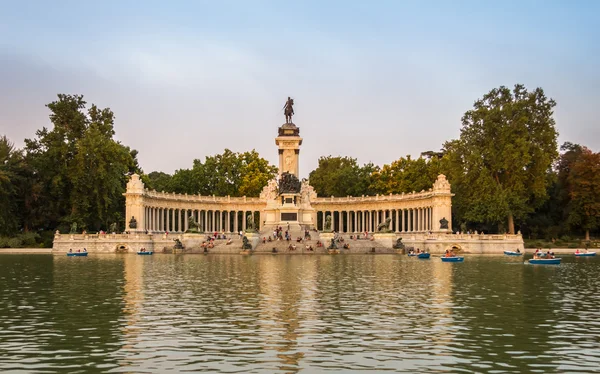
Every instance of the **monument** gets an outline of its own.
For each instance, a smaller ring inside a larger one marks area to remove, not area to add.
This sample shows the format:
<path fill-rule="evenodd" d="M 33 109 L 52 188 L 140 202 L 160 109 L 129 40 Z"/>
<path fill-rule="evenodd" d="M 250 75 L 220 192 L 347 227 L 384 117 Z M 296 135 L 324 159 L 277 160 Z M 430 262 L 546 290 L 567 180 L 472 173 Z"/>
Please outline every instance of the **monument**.
<path fill-rule="evenodd" d="M 303 139 L 299 135 L 301 130 L 293 123 L 292 118 L 295 113 L 293 108 L 294 100 L 289 96 L 283 108 L 285 116 L 285 123 L 278 128 L 278 135 L 274 140 L 278 147 L 279 161 L 279 174 L 276 180 L 269 182 L 261 195 L 267 198 L 267 207 L 264 212 L 264 225 L 269 227 L 288 226 L 293 230 L 299 230 L 303 227 L 314 227 L 316 217 L 310 203 L 311 196 L 316 198 L 316 194 L 307 182 L 301 182 L 299 178 L 299 160 L 300 148 Z"/>
<path fill-rule="evenodd" d="M 210 253 L 231 253 L 231 248 L 250 247 L 260 252 L 271 253 L 274 245 L 268 238 L 273 237 L 274 228 L 281 228 L 298 240 L 319 241 L 322 247 L 329 247 L 332 239 L 353 240 L 348 252 L 365 253 L 365 249 L 376 248 L 376 252 L 393 251 L 404 246 L 420 247 L 434 253 L 443 253 L 448 246 L 457 246 L 470 253 L 491 253 L 518 248 L 523 249 L 522 235 L 490 235 L 476 234 L 467 236 L 452 233 L 452 194 L 450 184 L 444 175 L 439 175 L 430 188 L 419 192 L 371 196 L 319 197 L 309 181 L 299 175 L 300 150 L 303 140 L 300 136 L 300 129 L 295 123 L 294 99 L 288 97 L 283 107 L 285 122 L 278 127 L 275 139 L 278 155 L 278 175 L 267 183 L 258 197 L 207 196 L 169 193 L 148 190 L 137 173 L 130 176 L 125 193 L 125 217 L 129 218 L 125 225 L 128 230 L 123 234 L 97 236 L 78 234 L 76 223 L 69 234 L 54 234 L 54 251 L 66 251 L 73 246 L 73 239 L 93 252 L 114 253 L 118 247 L 149 248 L 159 252 L 173 248 L 173 239 L 177 239 L 186 250 L 193 251 L 206 239 L 197 233 L 211 233 L 217 239 Z M 228 245 L 237 240 L 239 245 Z M 227 238 L 221 242 L 217 236 Z"/>

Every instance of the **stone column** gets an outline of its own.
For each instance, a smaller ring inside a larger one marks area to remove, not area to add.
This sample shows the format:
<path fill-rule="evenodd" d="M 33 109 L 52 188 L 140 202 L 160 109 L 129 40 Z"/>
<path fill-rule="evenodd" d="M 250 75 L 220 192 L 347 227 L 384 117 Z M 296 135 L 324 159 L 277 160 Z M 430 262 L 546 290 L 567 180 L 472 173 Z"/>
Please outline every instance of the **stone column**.
<path fill-rule="evenodd" d="M 400 218 L 400 222 L 399 224 L 400 228 L 400 232 L 404 232 L 405 230 L 405 219 L 404 215 L 405 211 L 402 207 L 402 209 L 399 209 Z"/>
<path fill-rule="evenodd" d="M 357 211 L 353 211 L 353 232 L 355 233 L 359 232 L 357 230 L 357 222 L 358 224 L 357 215 Z"/>
<path fill-rule="evenodd" d="M 165 222 L 166 220 L 165 231 L 167 232 L 171 232 L 170 227 L 170 209 L 168 208 L 166 208 L 165 213 Z"/>
<path fill-rule="evenodd" d="M 187 231 L 189 228 L 189 222 L 188 218 L 189 218 L 188 214 L 188 210 L 186 209 L 184 209 L 182 213 L 183 215 L 184 224 L 183 225 L 183 232 Z"/>
<path fill-rule="evenodd" d="M 336 227 L 336 223 L 335 216 L 336 211 L 332 211 L 332 230 L 334 231 L 338 231 Z"/>
<path fill-rule="evenodd" d="M 247 223 L 246 220 L 246 211 L 244 210 L 242 214 L 242 231 L 246 232 L 245 231 L 247 227 L 246 226 Z"/>

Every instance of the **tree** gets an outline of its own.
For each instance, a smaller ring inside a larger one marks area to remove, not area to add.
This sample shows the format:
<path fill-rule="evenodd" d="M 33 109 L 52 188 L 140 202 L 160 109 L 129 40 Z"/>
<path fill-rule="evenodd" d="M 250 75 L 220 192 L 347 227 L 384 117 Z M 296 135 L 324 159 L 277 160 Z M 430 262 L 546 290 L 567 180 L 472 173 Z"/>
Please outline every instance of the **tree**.
<path fill-rule="evenodd" d="M 172 187 L 171 186 L 173 177 L 169 174 L 162 172 L 154 171 L 147 175 L 148 179 L 145 183 L 145 187 L 151 190 L 162 191 L 167 191 L 171 192 Z"/>
<path fill-rule="evenodd" d="M 400 193 L 409 193 L 413 191 L 429 190 L 440 173 L 440 160 L 436 157 L 432 158 L 428 161 L 422 157 L 414 160 L 408 154 L 405 158 L 401 158 L 393 162 L 389 165 L 384 165 L 381 170 L 373 173 L 371 188 L 374 191 L 381 194 Z"/>
<path fill-rule="evenodd" d="M 514 233 L 514 220 L 524 218 L 547 199 L 547 173 L 557 155 L 557 134 L 553 117 L 554 100 L 547 98 L 540 87 L 529 93 L 523 85 L 516 85 L 512 91 L 504 86 L 494 89 L 475 102 L 473 109 L 466 112 L 462 119 L 462 126 L 460 139 L 446 143 L 443 150 L 449 162 L 449 170 L 450 182 L 455 186 L 461 186 L 455 192 L 457 196 L 461 195 L 465 219 L 476 222 L 484 222 L 507 223 L 509 233 Z"/>
<path fill-rule="evenodd" d="M 23 176 L 24 170 L 24 165 L 22 151 L 15 149 L 14 144 L 5 136 L 0 136 L 0 235 L 10 235 L 15 233 L 19 227 L 22 216 L 21 212 L 23 211 L 21 195 L 22 190 L 25 180 Z"/>
<path fill-rule="evenodd" d="M 318 167 L 309 174 L 310 182 L 319 196 L 334 196 L 338 197 L 351 196 L 371 195 L 373 192 L 370 188 L 372 181 L 372 174 L 380 169 L 371 163 L 359 166 L 356 159 L 347 157 L 335 157 L 329 156 L 319 158 Z"/>
<path fill-rule="evenodd" d="M 26 202 L 31 212 L 25 222 L 27 227 L 50 229 L 58 227 L 65 231 L 73 221 L 81 228 L 94 229 L 107 228 L 109 223 L 123 220 L 124 200 L 122 194 L 125 190 L 128 173 L 140 171 L 136 159 L 137 153 L 113 139 L 114 133 L 114 113 L 109 109 L 100 109 L 94 104 L 86 111 L 86 103 L 81 95 L 70 95 L 58 94 L 58 100 L 47 105 L 51 112 L 50 117 L 53 126 L 51 130 L 44 127 L 36 133 L 36 139 L 25 139 L 26 160 L 33 180 L 27 187 L 29 198 Z"/>
<path fill-rule="evenodd" d="M 595 153 L 583 146 L 580 155 L 575 161 L 571 163 L 568 177 L 570 202 L 568 220 L 570 226 L 582 228 L 585 232 L 585 239 L 590 241 L 589 231 L 598 228 L 600 221 L 600 153 Z"/>
<path fill-rule="evenodd" d="M 206 157 L 204 163 L 196 158 L 191 169 L 181 169 L 176 171 L 172 177 L 165 173 L 153 172 L 148 175 L 150 184 L 149 188 L 154 188 L 160 191 L 180 193 L 240 197 L 238 196 L 258 197 L 262 189 L 268 181 L 276 176 L 277 168 L 271 165 L 254 150 L 243 153 L 236 153 L 226 148 L 223 154 Z"/>

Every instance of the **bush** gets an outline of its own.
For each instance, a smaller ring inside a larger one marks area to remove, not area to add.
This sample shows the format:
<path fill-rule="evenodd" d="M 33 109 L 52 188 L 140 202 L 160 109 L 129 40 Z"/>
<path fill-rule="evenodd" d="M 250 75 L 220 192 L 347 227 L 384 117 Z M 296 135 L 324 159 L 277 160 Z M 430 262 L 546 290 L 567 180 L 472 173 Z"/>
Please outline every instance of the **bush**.
<path fill-rule="evenodd" d="M 568 246 L 568 248 L 578 248 L 581 246 L 577 243 L 570 243 Z"/>
<path fill-rule="evenodd" d="M 572 239 L 571 237 L 567 235 L 563 235 L 561 238 L 561 240 L 566 242 L 570 242 Z"/>
<path fill-rule="evenodd" d="M 9 248 L 19 248 L 23 246 L 23 242 L 21 238 L 22 237 L 14 237 L 9 239 L 8 239 L 7 243 Z"/>
<path fill-rule="evenodd" d="M 36 247 L 39 239 L 40 239 L 40 235 L 34 232 L 26 232 L 18 236 L 22 239 L 22 245 L 25 247 Z"/>

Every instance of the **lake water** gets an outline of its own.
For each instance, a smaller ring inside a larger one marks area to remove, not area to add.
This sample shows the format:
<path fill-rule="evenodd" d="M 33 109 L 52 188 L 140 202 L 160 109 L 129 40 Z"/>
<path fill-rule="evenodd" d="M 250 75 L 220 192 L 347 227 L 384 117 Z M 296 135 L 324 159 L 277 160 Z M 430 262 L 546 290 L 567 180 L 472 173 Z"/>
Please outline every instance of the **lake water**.
<path fill-rule="evenodd" d="M 420 260 L 397 255 L 277 256 L 206 255 L 102 255 L 77 258 L 47 255 L 1 255 L 0 260 L 0 372 L 203 372 L 250 373 L 387 372 L 590 372 L 600 369 L 600 262 L 597 258 L 584 259 L 565 256 L 560 266 L 523 265 L 523 259 L 497 256 L 469 256 L 460 264 L 442 263 L 439 258 Z"/>

